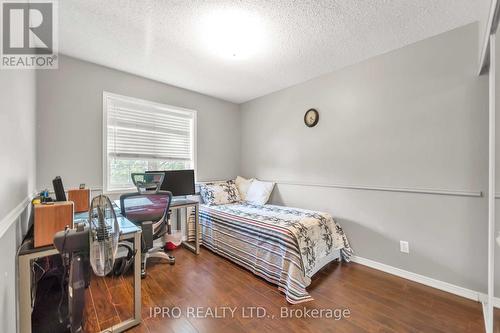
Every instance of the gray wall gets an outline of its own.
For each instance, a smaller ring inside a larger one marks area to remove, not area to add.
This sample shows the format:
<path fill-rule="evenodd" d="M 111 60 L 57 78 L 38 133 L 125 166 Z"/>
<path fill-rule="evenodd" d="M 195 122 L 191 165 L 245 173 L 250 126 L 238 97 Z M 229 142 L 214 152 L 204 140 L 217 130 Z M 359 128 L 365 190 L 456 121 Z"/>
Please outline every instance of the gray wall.
<path fill-rule="evenodd" d="M 487 186 L 487 108 L 488 94 L 487 77 L 477 77 L 478 25 L 473 24 L 443 34 L 246 103 L 241 106 L 242 153 L 241 169 L 244 176 L 275 180 L 330 184 L 335 183 L 374 186 L 485 191 Z M 343 226 L 357 255 L 406 270 L 475 290 L 485 291 L 486 273 L 487 206 L 484 198 L 462 197 L 328 188 L 279 184 L 271 198 L 277 203 L 327 211 Z M 320 111 L 320 122 L 314 129 L 306 128 L 303 122 L 304 112 L 312 106 Z M 410 241 L 410 255 L 399 252 L 399 240 Z"/>
<path fill-rule="evenodd" d="M 22 70 L 3 70 L 0 74 L 0 142 L 1 148 L 0 161 L 0 173 L 3 177 L 0 189 L 0 220 L 13 209 L 30 194 L 32 193 L 35 187 L 35 102 L 35 72 Z"/>
<path fill-rule="evenodd" d="M 0 74 L 0 172 L 2 176 L 2 186 L 0 186 L 0 223 L 6 223 L 5 217 L 27 197 L 32 194 L 35 188 L 35 75 L 34 71 L 18 70 L 3 70 Z M 17 219 L 6 231 L 7 225 L 0 225 L 0 230 L 4 231 L 0 235 L 0 332 L 16 332 L 16 326 L 16 278 L 16 250 L 26 229 L 26 213 L 21 219 Z"/>
<path fill-rule="evenodd" d="M 197 136 L 197 146 L 198 156 L 197 175 L 200 180 L 218 179 L 236 176 L 239 170 L 240 126 L 238 106 L 218 99 L 136 76 L 66 56 L 59 56 L 59 70 L 38 71 L 37 76 L 37 91 L 38 123 L 39 133 L 37 137 L 37 180 L 38 188 L 51 188 L 51 181 L 54 176 L 61 175 L 66 187 L 72 187 L 84 182 L 91 187 L 102 187 L 102 92 L 106 91 L 166 104 L 197 110 L 198 129 Z"/>

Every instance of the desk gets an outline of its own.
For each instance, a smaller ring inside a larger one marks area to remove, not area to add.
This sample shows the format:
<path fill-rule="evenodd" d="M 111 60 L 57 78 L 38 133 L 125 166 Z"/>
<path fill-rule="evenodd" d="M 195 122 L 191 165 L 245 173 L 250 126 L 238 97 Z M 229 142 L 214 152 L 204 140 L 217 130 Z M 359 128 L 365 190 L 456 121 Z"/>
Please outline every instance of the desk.
<path fill-rule="evenodd" d="M 183 246 L 184 246 L 195 254 L 199 254 L 200 245 L 199 232 L 199 202 L 195 200 L 185 199 L 172 199 L 170 206 L 170 211 L 177 211 L 186 208 L 193 207 L 195 211 L 195 242 L 194 246 L 186 241 L 183 241 Z M 120 207 L 120 200 L 115 200 L 114 202 L 117 207 Z M 186 219 L 188 218 L 186 215 Z"/>
<path fill-rule="evenodd" d="M 183 241 L 183 246 L 184 246 L 195 254 L 199 254 L 200 247 L 199 230 L 199 202 L 194 200 L 184 199 L 175 199 L 171 201 L 170 210 L 177 210 L 185 208 L 193 207 L 195 211 L 195 225 L 194 229 L 195 233 L 195 242 L 194 246 L 186 241 Z M 187 224 L 188 215 L 186 215 L 186 230 L 188 233 L 188 222 Z"/>
<path fill-rule="evenodd" d="M 57 254 L 59 253 L 53 245 L 37 248 L 33 248 L 33 239 L 23 241 L 19 255 L 19 295 L 20 299 L 19 312 L 20 333 L 31 333 L 31 317 L 34 299 L 31 290 L 33 261 L 40 258 Z M 133 240 L 134 247 L 137 251 L 134 261 L 134 316 L 113 326 L 102 331 L 103 332 L 123 332 L 141 323 L 141 254 L 141 229 L 122 216 L 117 211 L 117 216 L 121 231 L 120 240 Z M 87 223 L 88 217 L 88 213 L 79 213 L 74 215 L 74 223 Z"/>

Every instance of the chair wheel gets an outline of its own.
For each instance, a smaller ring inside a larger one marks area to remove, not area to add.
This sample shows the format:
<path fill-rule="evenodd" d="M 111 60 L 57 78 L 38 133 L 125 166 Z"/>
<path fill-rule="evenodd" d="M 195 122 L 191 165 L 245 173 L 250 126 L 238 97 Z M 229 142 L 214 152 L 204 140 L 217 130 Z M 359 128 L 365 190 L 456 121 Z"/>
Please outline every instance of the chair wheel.
<path fill-rule="evenodd" d="M 141 279 L 144 279 L 147 275 L 145 270 L 142 270 L 141 273 Z"/>

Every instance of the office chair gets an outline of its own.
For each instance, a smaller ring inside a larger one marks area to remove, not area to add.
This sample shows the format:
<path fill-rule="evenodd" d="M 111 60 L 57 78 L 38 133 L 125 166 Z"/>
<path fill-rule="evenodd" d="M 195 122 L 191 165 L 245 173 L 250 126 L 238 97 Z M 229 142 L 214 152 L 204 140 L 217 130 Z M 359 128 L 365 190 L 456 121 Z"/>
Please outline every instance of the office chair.
<path fill-rule="evenodd" d="M 163 236 L 168 232 L 170 227 L 168 222 L 169 216 L 169 209 L 172 198 L 172 193 L 168 191 L 155 191 L 157 192 L 129 193 L 120 196 L 121 214 L 129 220 L 142 228 L 142 252 L 141 257 L 142 261 L 141 268 L 141 275 L 144 279 L 146 275 L 146 266 L 148 258 L 158 258 L 165 259 L 171 264 L 175 264 L 175 257 L 165 253 L 163 246 L 154 246 L 153 241 Z"/>

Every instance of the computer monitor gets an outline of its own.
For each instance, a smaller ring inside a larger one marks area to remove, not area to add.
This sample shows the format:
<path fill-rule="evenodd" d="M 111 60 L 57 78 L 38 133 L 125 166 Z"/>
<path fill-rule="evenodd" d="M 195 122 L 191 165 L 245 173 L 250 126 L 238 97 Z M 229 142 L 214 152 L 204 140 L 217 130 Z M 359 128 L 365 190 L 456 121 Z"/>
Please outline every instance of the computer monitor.
<path fill-rule="evenodd" d="M 163 172 L 165 175 L 163 182 L 160 188 L 161 190 L 173 192 L 172 193 L 173 196 L 177 196 L 194 195 L 195 191 L 194 170 L 172 170 L 168 171 L 146 171 L 146 173 L 154 173 Z"/>
<path fill-rule="evenodd" d="M 54 178 L 52 182 L 56 198 L 56 201 L 67 201 L 66 199 L 66 195 L 64 189 L 64 188 L 61 177 L 59 176 L 58 176 Z"/>

